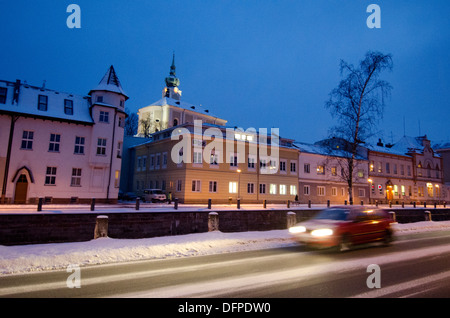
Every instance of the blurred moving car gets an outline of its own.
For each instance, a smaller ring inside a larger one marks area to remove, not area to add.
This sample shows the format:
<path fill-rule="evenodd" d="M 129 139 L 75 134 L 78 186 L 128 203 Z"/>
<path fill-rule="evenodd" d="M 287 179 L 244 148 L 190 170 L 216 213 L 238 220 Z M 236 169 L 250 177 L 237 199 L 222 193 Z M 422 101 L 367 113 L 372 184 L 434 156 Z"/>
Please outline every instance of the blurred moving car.
<path fill-rule="evenodd" d="M 335 247 L 340 251 L 344 251 L 349 249 L 354 245 L 378 241 L 382 241 L 387 245 L 393 240 L 393 232 L 390 225 L 394 222 L 386 211 L 379 209 L 363 207 L 364 206 L 344 206 L 338 207 L 328 208 L 319 212 L 316 216 L 306 221 L 298 223 L 294 226 L 289 228 L 289 232 L 293 235 L 293 239 L 302 244 L 315 247 L 323 247 L 321 248 Z"/>
<path fill-rule="evenodd" d="M 160 189 L 145 189 L 143 192 L 143 198 L 142 196 L 143 201 L 148 202 L 162 202 L 166 201 L 166 196 L 164 192 Z"/>

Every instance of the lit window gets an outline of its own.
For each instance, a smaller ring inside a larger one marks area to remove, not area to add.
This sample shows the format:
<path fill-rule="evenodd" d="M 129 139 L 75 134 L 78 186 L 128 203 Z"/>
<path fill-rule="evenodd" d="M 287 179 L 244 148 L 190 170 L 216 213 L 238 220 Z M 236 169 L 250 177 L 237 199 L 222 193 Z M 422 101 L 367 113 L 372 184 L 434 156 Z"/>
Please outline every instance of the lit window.
<path fill-rule="evenodd" d="M 295 195 L 299 194 L 297 192 L 297 186 L 293 185 L 290 185 L 290 193 L 291 195 Z"/>
<path fill-rule="evenodd" d="M 270 194 L 277 194 L 277 188 L 276 184 L 270 184 L 269 191 Z"/>
<path fill-rule="evenodd" d="M 237 190 L 238 186 L 237 182 L 229 182 L 229 193 L 237 193 Z"/>
<path fill-rule="evenodd" d="M 280 194 L 282 195 L 286 195 L 287 193 L 287 189 L 286 185 L 280 185 Z"/>

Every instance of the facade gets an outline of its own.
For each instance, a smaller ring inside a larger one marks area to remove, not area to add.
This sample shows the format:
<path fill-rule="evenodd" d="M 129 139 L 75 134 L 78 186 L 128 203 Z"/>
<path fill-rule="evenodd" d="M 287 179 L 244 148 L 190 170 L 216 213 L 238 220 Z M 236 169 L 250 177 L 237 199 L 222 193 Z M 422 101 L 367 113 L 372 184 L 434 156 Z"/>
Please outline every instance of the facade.
<path fill-rule="evenodd" d="M 112 65 L 98 85 L 85 96 L 55 91 L 44 87 L 31 86 L 18 80 L 16 82 L 0 81 L 0 159 L 1 203 L 34 203 L 40 198 L 45 198 L 47 202 L 62 203 L 90 201 L 92 197 L 100 201 L 113 202 L 117 200 L 119 187 L 125 116 L 124 107 L 128 97 L 124 92 Z"/>
<path fill-rule="evenodd" d="M 327 203 L 328 200 L 332 204 L 344 204 L 346 200 L 349 204 L 349 187 L 346 180 L 348 175 L 348 168 L 346 163 L 349 156 L 348 152 L 336 149 L 332 149 L 320 143 L 311 145 L 297 142 L 293 144 L 299 149 L 299 197 L 300 203 Z M 360 204 L 361 201 L 368 204 L 369 199 L 368 195 L 369 189 L 367 181 L 368 176 L 367 157 L 363 156 L 359 156 L 355 161 L 355 166 L 353 176 L 353 204 Z"/>
<path fill-rule="evenodd" d="M 199 105 L 194 105 L 181 100 L 182 91 L 179 89 L 180 81 L 176 76 L 175 61 L 173 57 L 170 74 L 165 80 L 166 85 L 163 90 L 161 99 L 145 107 L 139 109 L 138 114 L 139 119 L 138 136 L 148 137 L 153 133 L 186 123 L 194 123 L 194 120 L 202 120 L 202 122 L 221 126 L 225 125 L 227 121 L 214 115 L 207 109 Z"/>
<path fill-rule="evenodd" d="M 416 137 L 410 137 L 406 136 L 394 144 L 387 147 L 380 143 L 375 146 L 369 147 L 369 177 L 371 185 L 371 201 L 401 203 L 420 202 L 437 203 L 448 200 L 444 185 L 443 161 L 440 155 L 436 154 L 430 145 L 430 142 L 426 136 Z"/>
<path fill-rule="evenodd" d="M 226 203 L 235 202 L 240 197 L 241 203 L 270 202 L 282 202 L 293 201 L 298 193 L 298 151 L 292 147 L 292 140 L 280 138 L 276 156 L 272 147 L 261 147 L 261 135 L 257 133 L 246 133 L 238 132 L 233 129 L 209 124 L 200 123 L 200 129 L 197 122 L 194 124 L 188 123 L 153 134 L 153 139 L 148 142 L 134 147 L 135 168 L 133 189 L 138 195 L 142 195 L 144 189 L 157 188 L 164 190 L 172 198 L 178 198 L 180 203 L 207 203 L 209 198 L 215 203 Z M 269 145 L 273 136 L 265 136 Z"/>

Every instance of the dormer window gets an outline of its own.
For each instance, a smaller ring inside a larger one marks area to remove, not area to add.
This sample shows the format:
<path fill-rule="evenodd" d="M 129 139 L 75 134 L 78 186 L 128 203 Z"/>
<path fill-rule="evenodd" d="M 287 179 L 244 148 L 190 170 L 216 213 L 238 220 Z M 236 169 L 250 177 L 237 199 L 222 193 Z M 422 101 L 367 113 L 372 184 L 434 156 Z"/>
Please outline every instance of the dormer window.
<path fill-rule="evenodd" d="M 65 99 L 64 102 L 64 113 L 68 115 L 73 115 L 73 101 L 71 100 Z"/>
<path fill-rule="evenodd" d="M 47 111 L 48 107 L 48 96 L 44 95 L 39 95 L 38 98 L 38 110 L 43 111 Z"/>
<path fill-rule="evenodd" d="M 1 104 L 5 104 L 6 102 L 7 92 L 7 88 L 5 87 L 0 87 L 0 102 Z"/>

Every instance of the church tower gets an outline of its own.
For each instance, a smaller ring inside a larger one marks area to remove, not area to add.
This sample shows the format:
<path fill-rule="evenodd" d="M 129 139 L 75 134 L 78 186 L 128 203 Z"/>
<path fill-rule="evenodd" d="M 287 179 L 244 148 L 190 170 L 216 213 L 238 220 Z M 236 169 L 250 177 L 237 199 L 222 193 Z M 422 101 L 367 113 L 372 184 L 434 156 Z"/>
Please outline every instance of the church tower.
<path fill-rule="evenodd" d="M 169 76 L 165 78 L 166 87 L 163 90 L 162 97 L 165 98 L 169 98 L 174 99 L 179 101 L 181 98 L 182 91 L 178 88 L 180 81 L 176 76 L 175 55 L 176 54 L 173 54 L 173 58 Z"/>

